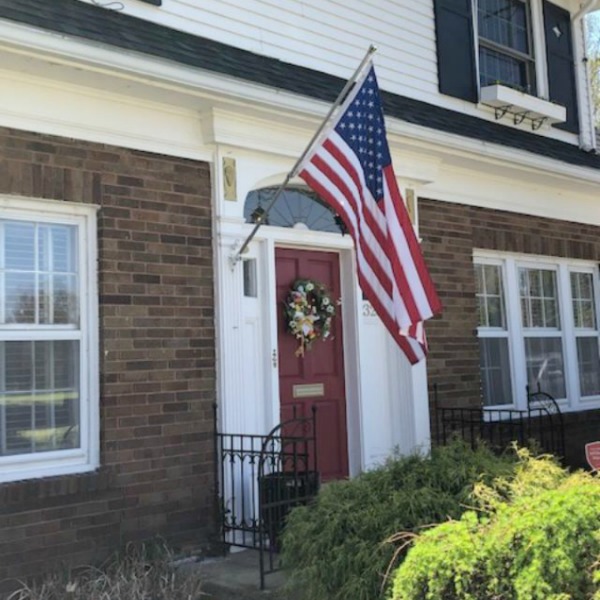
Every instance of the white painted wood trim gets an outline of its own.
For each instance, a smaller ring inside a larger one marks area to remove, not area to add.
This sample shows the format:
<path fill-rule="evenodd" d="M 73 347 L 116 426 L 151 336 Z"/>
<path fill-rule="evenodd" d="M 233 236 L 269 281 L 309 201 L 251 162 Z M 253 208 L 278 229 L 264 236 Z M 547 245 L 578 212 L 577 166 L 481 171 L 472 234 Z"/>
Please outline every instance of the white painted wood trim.
<path fill-rule="evenodd" d="M 51 58 L 63 64 L 146 85 L 154 89 L 163 89 L 231 107 L 252 106 L 268 120 L 273 115 L 273 110 L 290 112 L 290 118 L 304 120 L 304 125 L 312 129 L 329 108 L 328 104 L 287 92 L 216 74 L 133 53 L 120 52 L 116 49 L 42 32 L 37 29 L 0 21 L 0 38 L 4 40 L 0 47 L 26 56 Z M 441 142 L 444 147 L 474 152 L 516 166 L 524 166 L 585 180 L 600 182 L 600 174 L 597 170 L 575 166 L 511 148 L 505 148 L 484 142 L 455 136 L 402 122 L 388 119 L 388 129 L 393 133 L 400 133 L 407 138 L 430 143 L 436 145 Z M 552 132 L 553 137 L 563 138 L 563 132 Z M 436 103 L 445 106 L 441 96 Z M 462 111 L 457 107 L 447 106 L 452 110 Z M 486 116 L 479 113 L 474 109 L 473 115 Z"/>
<path fill-rule="evenodd" d="M 0 208 L 4 217 L 73 225 L 77 227 L 80 305 L 80 328 L 69 333 L 45 331 L 41 337 L 46 339 L 79 339 L 80 343 L 80 449 L 57 451 L 0 458 L 0 483 L 24 479 L 54 476 L 94 471 L 99 465 L 99 447 L 100 443 L 99 428 L 100 413 L 99 380 L 99 334 L 97 268 L 97 206 L 83 204 L 0 195 Z M 4 340 L 16 339 L 16 331 L 11 332 L 3 327 L 0 331 L 0 338 Z"/>
<path fill-rule="evenodd" d="M 560 337 L 562 341 L 565 385 L 568 400 L 558 399 L 562 412 L 575 412 L 587 409 L 600 408 L 600 397 L 582 399 L 580 395 L 576 342 L 576 332 L 574 328 L 570 287 L 570 271 L 583 271 L 593 273 L 593 278 L 597 312 L 600 308 L 600 303 L 597 295 L 600 285 L 596 263 L 592 261 L 566 259 L 549 256 L 529 255 L 474 249 L 474 263 L 501 264 L 506 273 L 505 288 L 511 365 L 513 388 L 514 407 L 521 410 L 526 409 L 525 391 L 527 382 L 525 348 L 526 330 L 522 327 L 518 274 L 518 267 L 547 268 L 554 270 L 557 274 L 557 288 L 561 325 L 560 329 L 555 332 L 540 330 L 538 336 Z"/>

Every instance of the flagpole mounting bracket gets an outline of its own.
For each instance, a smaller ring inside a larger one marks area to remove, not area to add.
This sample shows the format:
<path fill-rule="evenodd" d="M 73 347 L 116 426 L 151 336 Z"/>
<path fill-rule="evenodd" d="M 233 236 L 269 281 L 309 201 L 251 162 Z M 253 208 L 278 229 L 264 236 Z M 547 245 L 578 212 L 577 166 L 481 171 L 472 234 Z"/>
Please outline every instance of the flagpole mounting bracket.
<path fill-rule="evenodd" d="M 233 243 L 230 248 L 230 252 L 228 258 L 229 265 L 231 270 L 234 271 L 237 265 L 242 259 L 242 254 L 248 251 L 248 247 L 244 248 L 243 252 L 240 251 L 241 245 L 241 241 L 237 238 Z"/>

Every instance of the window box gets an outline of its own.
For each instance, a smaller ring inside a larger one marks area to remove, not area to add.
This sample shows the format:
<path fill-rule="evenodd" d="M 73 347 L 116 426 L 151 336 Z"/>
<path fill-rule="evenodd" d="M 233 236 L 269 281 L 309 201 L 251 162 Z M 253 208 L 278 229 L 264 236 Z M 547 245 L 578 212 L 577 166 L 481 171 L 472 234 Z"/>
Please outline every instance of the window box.
<path fill-rule="evenodd" d="M 505 109 L 512 114 L 518 116 L 520 115 L 532 120 L 539 120 L 543 119 L 550 123 L 562 123 L 566 121 L 566 108 L 557 104 L 530 95 L 515 89 L 502 85 L 496 84 L 481 88 L 480 99 L 481 103 L 499 109 Z"/>
<path fill-rule="evenodd" d="M 577 92 L 577 67 L 574 32 L 570 12 L 550 1 L 544 0 L 434 0 L 439 88 L 441 93 L 475 103 L 487 104 L 493 107 L 497 119 L 509 114 L 517 125 L 526 120 L 535 131 L 545 123 L 572 133 L 579 133 L 579 110 Z M 549 99 L 542 101 L 538 96 Z"/>

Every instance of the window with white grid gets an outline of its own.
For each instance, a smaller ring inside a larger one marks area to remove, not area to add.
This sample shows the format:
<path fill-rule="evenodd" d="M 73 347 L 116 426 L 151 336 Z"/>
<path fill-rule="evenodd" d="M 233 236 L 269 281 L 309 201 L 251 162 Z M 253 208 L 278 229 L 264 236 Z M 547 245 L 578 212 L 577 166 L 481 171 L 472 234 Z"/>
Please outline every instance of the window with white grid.
<path fill-rule="evenodd" d="M 581 397 L 595 397 L 600 396 L 600 370 L 598 366 L 600 362 L 596 295 L 594 289 L 594 272 L 578 271 L 572 270 L 570 274 L 571 291 L 577 351 L 577 357 Z"/>
<path fill-rule="evenodd" d="M 97 297 L 95 285 L 95 208 L 47 201 L 21 201 L 0 197 L 0 362 L 0 481 L 82 471 L 94 467 L 97 461 Z"/>
<path fill-rule="evenodd" d="M 575 410 L 600 405 L 600 332 L 598 326 L 598 272 L 596 264 L 545 257 L 529 257 L 481 251 L 475 254 L 475 273 L 479 314 L 480 369 L 483 401 L 486 406 L 513 406 L 526 409 L 526 386 L 535 389 L 540 388 L 557 399 L 565 410 Z"/>
<path fill-rule="evenodd" d="M 504 297 L 504 278 L 501 264 L 489 263 L 475 264 L 479 318 L 480 372 L 484 404 L 489 406 L 512 405 L 511 372 L 509 353 L 509 335 L 507 327 L 506 312 Z"/>

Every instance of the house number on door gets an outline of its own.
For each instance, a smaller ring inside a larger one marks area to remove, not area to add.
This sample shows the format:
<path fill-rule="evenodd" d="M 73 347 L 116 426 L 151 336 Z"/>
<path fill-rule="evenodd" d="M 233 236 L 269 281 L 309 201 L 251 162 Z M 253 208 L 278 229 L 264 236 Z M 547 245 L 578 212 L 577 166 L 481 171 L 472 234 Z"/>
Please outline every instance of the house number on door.
<path fill-rule="evenodd" d="M 277 350 L 275 348 L 272 352 L 272 363 L 274 368 L 277 368 L 278 364 Z"/>

